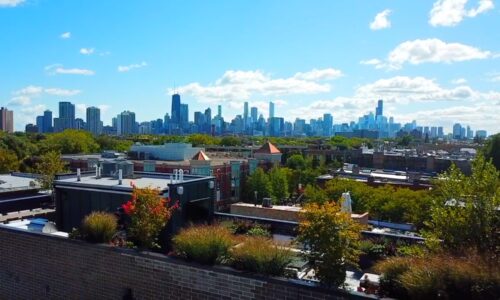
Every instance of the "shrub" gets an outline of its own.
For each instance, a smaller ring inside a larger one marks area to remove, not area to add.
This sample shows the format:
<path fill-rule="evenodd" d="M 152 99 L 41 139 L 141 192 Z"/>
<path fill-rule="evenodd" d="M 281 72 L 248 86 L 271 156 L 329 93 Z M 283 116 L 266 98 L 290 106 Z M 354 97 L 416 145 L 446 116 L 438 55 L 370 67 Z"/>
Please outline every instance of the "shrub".
<path fill-rule="evenodd" d="M 271 233 L 265 228 L 258 225 L 256 225 L 247 231 L 247 235 L 251 236 L 262 237 L 270 237 L 271 235 Z"/>
<path fill-rule="evenodd" d="M 181 230 L 181 232 L 173 238 L 174 249 L 177 254 L 184 257 L 188 260 L 195 261 L 199 263 L 211 265 L 217 263 L 221 263 L 227 256 L 229 248 L 233 243 L 232 236 L 229 230 L 221 226 L 211 226 L 205 225 L 203 226 L 196 226 Z"/>
<path fill-rule="evenodd" d="M 237 220 L 233 221 L 225 221 L 220 224 L 227 228 L 234 234 L 244 234 L 253 235 L 270 236 L 270 226 L 256 223 L 251 221 L 245 220 Z"/>
<path fill-rule="evenodd" d="M 312 203 L 305 206 L 303 211 L 300 213 L 300 217 L 298 241 L 303 243 L 305 247 L 309 250 L 305 255 L 314 268 L 316 276 L 322 284 L 331 287 L 337 287 L 343 285 L 345 280 L 347 267 L 350 265 L 357 265 L 359 258 L 359 242 L 361 225 L 352 220 L 349 214 L 341 212 L 340 206 L 332 201 L 321 205 Z"/>
<path fill-rule="evenodd" d="M 100 243 L 106 243 L 110 242 L 113 236 L 117 230 L 117 218 L 112 214 L 104 212 L 93 212 L 86 216 L 82 224 L 82 233 L 85 239 L 91 242 Z"/>
<path fill-rule="evenodd" d="M 153 248 L 158 246 L 157 241 L 159 233 L 163 229 L 170 219 L 173 213 L 178 207 L 178 203 L 171 205 L 170 200 L 161 197 L 159 189 L 147 188 L 138 188 L 133 185 L 132 199 L 122 206 L 123 210 L 130 218 L 130 222 L 127 227 L 127 232 L 137 245 L 142 247 Z"/>
<path fill-rule="evenodd" d="M 457 257 L 442 255 L 435 255 L 419 258 L 401 258 L 391 259 L 381 264 L 377 267 L 383 274 L 381 278 L 381 289 L 384 294 L 392 297 L 418 299 L 497 299 L 500 294 L 500 272 L 498 268 L 498 261 L 490 262 L 477 256 Z"/>
<path fill-rule="evenodd" d="M 263 274 L 278 276 L 284 275 L 286 266 L 292 261 L 293 255 L 292 251 L 264 237 L 247 237 L 244 243 L 234 247 L 231 251 L 231 263 L 235 268 Z"/>

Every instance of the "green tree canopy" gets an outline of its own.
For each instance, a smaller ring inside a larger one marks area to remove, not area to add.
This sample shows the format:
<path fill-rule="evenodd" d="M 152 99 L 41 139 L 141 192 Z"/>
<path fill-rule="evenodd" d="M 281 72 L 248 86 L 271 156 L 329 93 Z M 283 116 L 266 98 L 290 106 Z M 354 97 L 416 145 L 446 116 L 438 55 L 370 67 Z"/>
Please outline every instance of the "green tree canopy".
<path fill-rule="evenodd" d="M 489 137 L 483 150 L 485 158 L 487 159 L 491 159 L 493 163 L 497 170 L 500 170 L 500 133 L 499 133 Z"/>
<path fill-rule="evenodd" d="M 274 167 L 271 171 L 269 175 L 269 179 L 271 184 L 271 195 L 275 203 L 280 203 L 289 196 L 288 192 L 289 188 L 287 176 L 286 171 L 278 167 Z"/>
<path fill-rule="evenodd" d="M 305 255 L 316 271 L 316 275 L 322 284 L 333 287 L 339 287 L 344 283 L 346 275 L 346 270 L 348 266 L 356 266 L 360 254 L 359 245 L 361 226 L 350 218 L 351 215 L 341 212 L 341 206 L 331 201 L 321 205 L 313 203 L 306 205 L 300 215 L 299 231 L 298 240 L 309 250 Z"/>
<path fill-rule="evenodd" d="M 247 180 L 248 192 L 252 194 L 257 190 L 257 195 L 258 199 L 257 200 L 261 202 L 264 197 L 270 197 L 271 187 L 269 177 L 262 168 L 257 168 L 251 176 L 249 176 Z"/>
<path fill-rule="evenodd" d="M 19 161 L 15 153 L 12 151 L 0 148 L 0 174 L 3 173 L 8 173 L 13 171 L 17 171 L 19 167 Z"/>
<path fill-rule="evenodd" d="M 49 134 L 46 139 L 44 143 L 45 148 L 51 150 L 57 151 L 63 154 L 91 153 L 99 152 L 100 150 L 99 146 L 94 139 L 91 133 L 85 131 L 79 130 L 74 130 L 70 129 L 59 133 Z"/>
<path fill-rule="evenodd" d="M 61 154 L 55 151 L 49 151 L 41 156 L 38 163 L 36 165 L 35 169 L 37 173 L 42 175 L 39 181 L 43 189 L 52 189 L 54 181 L 56 174 L 63 173 L 66 169 L 66 163 L 61 160 Z"/>
<path fill-rule="evenodd" d="M 286 164 L 287 167 L 294 170 L 301 170 L 306 168 L 306 161 L 302 155 L 300 154 L 294 154 L 287 159 Z"/>
<path fill-rule="evenodd" d="M 493 251 L 499 251 L 500 239 L 498 232 L 500 225 L 500 215 L 497 210 L 500 205 L 500 188 L 499 173 L 491 162 L 487 161 L 483 156 L 478 155 L 472 164 L 472 173 L 469 177 L 465 175 L 453 164 L 448 171 L 441 175 L 435 184 L 434 200 L 431 211 L 431 220 L 427 223 L 428 227 L 427 235 L 432 238 L 442 240 L 444 248 L 453 251 L 459 251 L 470 248 L 474 248 L 480 252 Z"/>

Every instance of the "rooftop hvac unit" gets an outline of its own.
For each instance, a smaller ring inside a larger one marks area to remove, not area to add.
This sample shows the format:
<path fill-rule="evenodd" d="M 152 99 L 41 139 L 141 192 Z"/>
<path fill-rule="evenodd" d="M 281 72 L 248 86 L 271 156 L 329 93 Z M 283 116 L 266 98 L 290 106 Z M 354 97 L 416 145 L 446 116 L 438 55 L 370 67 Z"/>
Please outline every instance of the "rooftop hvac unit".
<path fill-rule="evenodd" d="M 102 162 L 102 176 L 117 178 L 118 178 L 118 170 L 122 170 L 123 179 L 124 178 L 128 178 L 133 176 L 133 170 L 134 166 L 133 163 L 125 160 L 110 160 Z"/>

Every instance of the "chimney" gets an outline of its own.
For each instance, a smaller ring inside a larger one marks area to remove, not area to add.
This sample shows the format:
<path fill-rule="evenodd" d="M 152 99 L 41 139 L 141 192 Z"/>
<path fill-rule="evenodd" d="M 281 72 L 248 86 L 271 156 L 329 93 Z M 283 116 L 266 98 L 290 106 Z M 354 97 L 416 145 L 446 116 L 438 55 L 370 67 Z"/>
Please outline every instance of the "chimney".
<path fill-rule="evenodd" d="M 81 181 L 81 172 L 80 168 L 77 168 L 77 181 Z"/>
<path fill-rule="evenodd" d="M 118 184 L 121 185 L 122 185 L 123 173 L 122 169 L 119 169 L 118 172 L 118 177 L 119 181 Z"/>

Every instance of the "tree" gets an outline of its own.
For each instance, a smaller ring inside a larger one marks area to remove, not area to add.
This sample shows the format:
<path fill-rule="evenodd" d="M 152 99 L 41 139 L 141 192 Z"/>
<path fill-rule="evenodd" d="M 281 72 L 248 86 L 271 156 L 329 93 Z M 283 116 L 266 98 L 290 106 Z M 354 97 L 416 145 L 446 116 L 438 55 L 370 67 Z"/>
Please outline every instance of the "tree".
<path fill-rule="evenodd" d="M 112 150 L 121 152 L 125 152 L 129 150 L 133 143 L 130 140 L 120 139 L 116 137 L 112 137 L 107 135 L 101 135 L 97 137 L 96 136 L 95 140 L 101 150 Z"/>
<path fill-rule="evenodd" d="M 315 204 L 321 205 L 328 201 L 328 197 L 324 190 L 318 187 L 311 185 L 307 185 L 304 191 L 305 197 L 308 203 L 317 203 Z"/>
<path fill-rule="evenodd" d="M 289 196 L 288 190 L 289 188 L 288 183 L 287 176 L 284 171 L 278 167 L 274 167 L 271 171 L 269 177 L 271 185 L 271 195 L 274 203 L 279 203 Z"/>
<path fill-rule="evenodd" d="M 218 143 L 217 139 L 211 136 L 204 134 L 192 134 L 187 138 L 187 142 L 188 142 L 194 145 L 192 146 L 210 145 L 214 145 Z"/>
<path fill-rule="evenodd" d="M 237 137 L 231 136 L 226 136 L 222 138 L 219 143 L 222 146 L 240 146 L 242 143 L 241 139 Z"/>
<path fill-rule="evenodd" d="M 485 158 L 487 159 L 491 159 L 493 163 L 497 170 L 500 170 L 500 133 L 499 133 L 489 137 L 483 150 Z"/>
<path fill-rule="evenodd" d="M 157 242 L 159 233 L 163 229 L 170 219 L 174 211 L 179 207 L 178 203 L 172 204 L 169 199 L 161 198 L 159 189 L 147 188 L 138 188 L 133 186 L 132 198 L 126 203 L 122 205 L 124 211 L 130 218 L 130 223 L 127 227 L 127 231 L 130 236 L 136 243 L 139 246 L 150 248 L 154 248 L 158 246 Z"/>
<path fill-rule="evenodd" d="M 41 176 L 38 180 L 44 189 L 52 189 L 54 181 L 56 174 L 66 172 L 66 163 L 61 160 L 61 154 L 55 151 L 49 151 L 41 156 L 39 161 L 35 167 L 36 173 L 41 174 Z"/>
<path fill-rule="evenodd" d="M 499 251 L 500 240 L 498 232 L 500 225 L 500 216 L 497 210 L 500 205 L 500 188 L 499 173 L 491 162 L 485 160 L 484 156 L 478 155 L 472 163 L 472 173 L 469 177 L 465 175 L 453 164 L 435 183 L 435 200 L 431 209 L 431 220 L 427 222 L 428 230 L 424 233 L 433 240 L 441 239 L 443 247 L 448 250 L 460 252 L 469 248 L 473 248 L 482 253 L 489 251 Z"/>
<path fill-rule="evenodd" d="M 62 132 L 48 135 L 45 141 L 45 148 L 51 150 L 57 151 L 63 154 L 90 153 L 94 153 L 100 150 L 99 146 L 94 139 L 91 133 L 85 131 L 79 130 L 74 130 L 70 129 Z"/>
<path fill-rule="evenodd" d="M 257 201 L 261 202 L 264 197 L 269 197 L 270 195 L 271 187 L 268 175 L 264 172 L 262 168 L 257 168 L 252 175 L 248 177 L 247 181 L 248 191 L 253 195 L 254 192 L 257 191 L 257 197 L 258 197 Z"/>
<path fill-rule="evenodd" d="M 322 284 L 333 287 L 341 286 L 345 280 L 347 266 L 352 265 L 356 266 L 360 253 L 359 249 L 359 244 L 361 225 L 352 220 L 349 214 L 342 212 L 340 205 L 332 201 L 319 205 L 314 203 L 306 205 L 300 215 L 299 232 L 298 241 L 303 243 L 306 249 L 309 250 L 305 255 L 314 268 L 316 275 Z"/>
<path fill-rule="evenodd" d="M 306 168 L 306 161 L 302 155 L 300 154 L 294 154 L 287 159 L 286 164 L 287 167 L 293 170 L 301 170 L 305 168 Z"/>
<path fill-rule="evenodd" d="M 2 149 L 0 147 L 0 173 L 9 173 L 9 172 L 18 170 L 19 166 L 19 162 L 17 157 L 16 155 L 13 151 Z"/>

